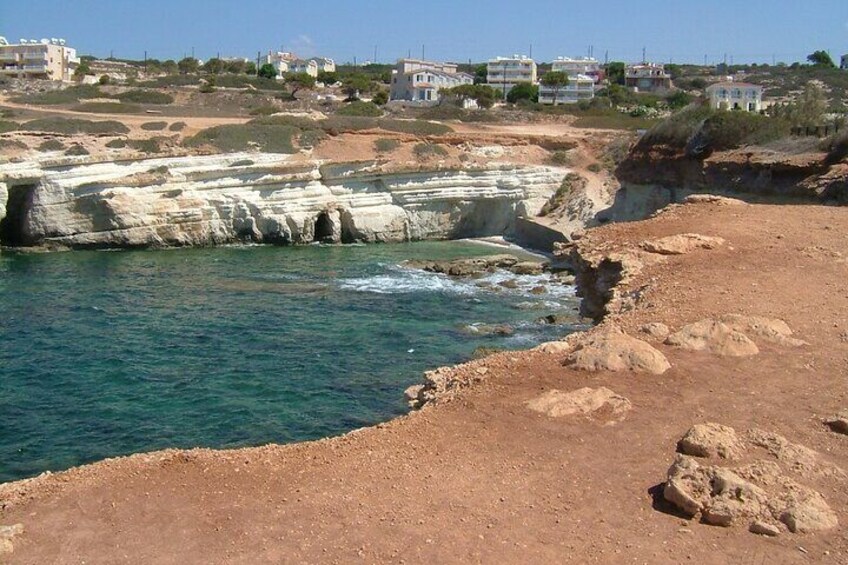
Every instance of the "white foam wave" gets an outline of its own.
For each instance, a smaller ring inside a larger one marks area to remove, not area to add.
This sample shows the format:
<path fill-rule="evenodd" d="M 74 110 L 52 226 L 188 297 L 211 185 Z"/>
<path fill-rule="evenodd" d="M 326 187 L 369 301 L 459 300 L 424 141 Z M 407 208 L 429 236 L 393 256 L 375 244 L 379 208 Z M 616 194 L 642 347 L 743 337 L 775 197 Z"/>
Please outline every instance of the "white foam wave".
<path fill-rule="evenodd" d="M 376 276 L 343 279 L 339 281 L 341 289 L 380 294 L 405 294 L 419 292 L 439 292 L 467 296 L 479 291 L 473 286 L 460 281 L 455 281 L 444 275 L 429 273 L 407 269 L 392 268 L 389 273 Z"/>

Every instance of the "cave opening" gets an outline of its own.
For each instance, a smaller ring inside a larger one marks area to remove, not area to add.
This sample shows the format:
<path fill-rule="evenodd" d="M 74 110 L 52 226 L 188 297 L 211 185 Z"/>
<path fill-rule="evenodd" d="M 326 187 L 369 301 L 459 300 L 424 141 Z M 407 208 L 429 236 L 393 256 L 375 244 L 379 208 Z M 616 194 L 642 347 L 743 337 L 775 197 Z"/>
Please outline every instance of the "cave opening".
<path fill-rule="evenodd" d="M 327 212 L 322 212 L 317 218 L 315 222 L 314 235 L 313 240 L 317 242 L 332 243 L 334 242 L 334 228 L 332 220 Z"/>
<path fill-rule="evenodd" d="M 31 184 L 9 186 L 6 206 L 6 216 L 0 222 L 0 244 L 8 246 L 21 246 L 29 244 L 24 234 L 24 226 L 36 184 Z"/>

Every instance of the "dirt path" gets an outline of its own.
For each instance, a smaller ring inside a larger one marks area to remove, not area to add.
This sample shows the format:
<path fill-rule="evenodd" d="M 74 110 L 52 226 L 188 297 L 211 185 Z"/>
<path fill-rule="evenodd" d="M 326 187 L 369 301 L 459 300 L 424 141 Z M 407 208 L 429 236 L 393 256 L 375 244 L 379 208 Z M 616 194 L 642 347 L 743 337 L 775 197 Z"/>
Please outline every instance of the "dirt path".
<path fill-rule="evenodd" d="M 413 563 L 478 562 L 517 563 L 848 563 L 848 489 L 810 475 L 809 482 L 821 491 L 844 525 L 824 533 L 760 537 L 739 528 L 710 527 L 657 509 L 649 489 L 662 482 L 680 437 L 692 424 L 713 420 L 741 430 L 761 426 L 820 452 L 824 458 L 848 470 L 848 439 L 823 427 L 820 418 L 848 406 L 846 380 L 848 295 L 845 258 L 848 209 L 827 207 L 698 204 L 673 210 L 649 221 L 608 226 L 589 233 L 590 245 L 628 248 L 647 238 L 694 231 L 728 240 L 722 248 L 674 256 L 646 268 L 628 287 L 642 290 L 638 306 L 618 319 L 632 334 L 644 322 L 662 321 L 674 327 L 709 316 L 736 312 L 784 319 L 809 346 L 795 350 L 765 345 L 755 358 L 729 359 L 657 345 L 673 365 L 665 375 L 577 372 L 561 367 L 561 354 L 535 353 L 501 354 L 487 359 L 485 380 L 453 400 L 374 428 L 321 442 L 230 451 L 169 452 L 108 461 L 41 479 L 0 487 L 0 524 L 24 524 L 25 532 L 15 538 L 10 563 L 124 563 L 398 562 Z M 604 426 L 585 418 L 552 418 L 529 410 L 524 403 L 550 389 L 571 390 L 586 386 L 607 386 L 632 401 L 633 409 L 621 424 Z"/>

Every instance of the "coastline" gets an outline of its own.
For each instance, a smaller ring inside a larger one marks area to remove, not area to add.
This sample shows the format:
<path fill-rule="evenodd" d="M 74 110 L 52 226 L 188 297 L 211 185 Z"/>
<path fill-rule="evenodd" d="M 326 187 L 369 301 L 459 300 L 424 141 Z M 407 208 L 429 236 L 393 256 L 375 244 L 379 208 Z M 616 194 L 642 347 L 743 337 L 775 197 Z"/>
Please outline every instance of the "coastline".
<path fill-rule="evenodd" d="M 599 263 L 638 261 L 638 266 L 616 282 L 603 319 L 636 337 L 648 321 L 676 328 L 714 315 L 741 314 L 783 319 L 807 345 L 794 350 L 758 341 L 759 353 L 745 360 L 679 350 L 643 335 L 670 360 L 671 370 L 660 376 L 632 372 L 584 371 L 562 366 L 571 339 L 523 352 L 501 353 L 444 370 L 446 390 L 423 409 L 376 426 L 314 442 L 233 450 L 172 450 L 108 460 L 60 473 L 0 486 L 0 522 L 24 524 L 10 562 L 67 562 L 131 554 L 144 561 L 254 562 L 258 560 L 477 561 L 523 562 L 527 560 L 620 562 L 623 555 L 649 562 L 796 561 L 800 542 L 808 555 L 824 562 L 840 562 L 848 553 L 848 544 L 839 529 L 768 539 L 739 527 L 715 528 L 681 517 L 652 495 L 674 457 L 676 440 L 692 425 L 712 420 L 741 429 L 765 427 L 817 452 L 820 460 L 848 469 L 841 438 L 823 426 L 821 419 L 843 407 L 839 345 L 847 296 L 830 291 L 845 272 L 837 236 L 848 224 L 840 209 L 815 206 L 763 206 L 710 201 L 671 207 L 649 220 L 590 230 L 573 252 Z M 593 413 L 563 419 L 533 412 L 526 405 L 544 391 L 609 387 L 633 405 L 625 420 L 617 422 Z M 640 241 L 691 232 L 724 238 L 724 246 L 659 257 L 646 256 Z M 848 505 L 848 494 L 817 470 L 799 478 L 817 489 L 841 518 Z M 824 295 L 829 301 L 825 311 L 817 300 Z M 712 550 L 721 544 L 721 558 Z"/>

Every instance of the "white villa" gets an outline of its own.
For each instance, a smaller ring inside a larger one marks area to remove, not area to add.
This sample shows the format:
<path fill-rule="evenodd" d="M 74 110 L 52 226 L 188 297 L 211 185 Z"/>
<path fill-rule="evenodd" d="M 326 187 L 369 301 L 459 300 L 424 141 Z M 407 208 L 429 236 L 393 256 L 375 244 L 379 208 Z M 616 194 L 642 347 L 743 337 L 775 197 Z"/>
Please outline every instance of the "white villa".
<path fill-rule="evenodd" d="M 552 72 L 563 72 L 570 76 L 584 75 L 593 78 L 596 84 L 600 83 L 603 78 L 603 71 L 600 62 L 596 59 L 587 57 L 574 59 L 566 57 L 557 57 L 552 63 Z"/>
<path fill-rule="evenodd" d="M 335 72 L 336 66 L 333 59 L 322 57 L 317 57 L 306 59 L 298 58 L 294 53 L 288 52 L 269 52 L 266 58 L 266 62 L 272 64 L 277 72 L 277 78 L 282 79 L 286 73 L 306 73 L 316 78 L 320 72 Z"/>
<path fill-rule="evenodd" d="M 511 57 L 499 57 L 489 60 L 487 64 L 487 83 L 497 90 L 501 92 L 504 99 L 511 89 L 518 84 L 525 83 L 535 84 L 537 81 L 537 66 L 533 59 L 520 55 L 514 55 Z"/>
<path fill-rule="evenodd" d="M 595 81 L 593 77 L 581 74 L 569 75 L 568 84 L 558 89 L 540 84 L 539 91 L 539 103 L 556 105 L 563 104 L 576 103 L 582 100 L 590 100 L 594 98 L 595 94 Z"/>
<path fill-rule="evenodd" d="M 417 59 L 399 59 L 393 73 L 390 94 L 390 100 L 413 101 L 427 103 L 436 103 L 440 98 L 439 90 L 466 84 L 473 84 L 474 77 L 468 74 L 457 72 L 457 64 L 428 61 Z"/>
<path fill-rule="evenodd" d="M 760 112 L 763 108 L 763 87 L 747 83 L 737 82 L 721 82 L 710 85 L 706 90 L 709 99 L 711 108 L 719 110 L 737 110 L 749 112 Z"/>
<path fill-rule="evenodd" d="M 67 46 L 65 40 L 56 38 L 36 40 L 20 39 L 18 43 L 11 43 L 4 37 L 0 37 L 0 76 L 10 77 L 53 80 L 58 81 L 70 81 L 80 62 L 75 49 Z"/>

